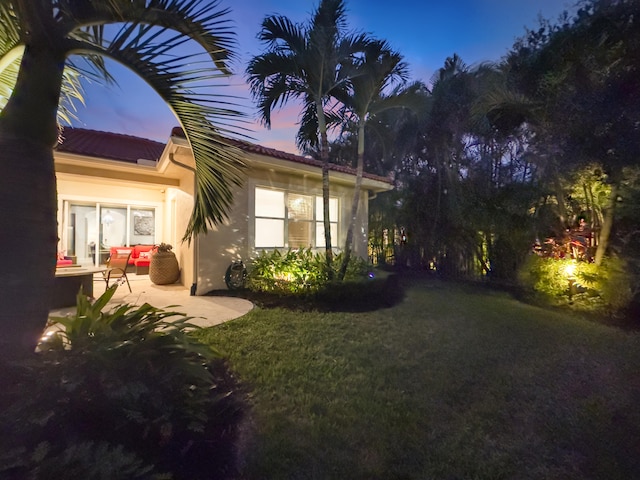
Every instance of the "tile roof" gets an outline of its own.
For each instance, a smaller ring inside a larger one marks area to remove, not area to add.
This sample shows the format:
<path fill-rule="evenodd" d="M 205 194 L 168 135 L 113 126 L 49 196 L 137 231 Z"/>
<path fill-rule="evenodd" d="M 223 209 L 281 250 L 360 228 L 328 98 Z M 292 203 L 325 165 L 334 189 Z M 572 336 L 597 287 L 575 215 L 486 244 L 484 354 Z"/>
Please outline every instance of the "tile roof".
<path fill-rule="evenodd" d="M 128 135 L 84 129 L 65 127 L 60 136 L 60 143 L 56 146 L 56 151 L 101 158 L 136 163 L 138 159 L 157 161 L 165 148 L 165 144 L 151 140 Z"/>
<path fill-rule="evenodd" d="M 60 137 L 60 141 L 55 151 L 134 163 L 139 159 L 158 161 L 165 147 L 163 143 L 128 135 L 78 128 L 64 127 Z M 239 140 L 230 140 L 230 142 L 245 152 L 257 154 L 269 157 L 322 168 L 322 162 L 312 158 L 285 152 Z M 330 170 L 352 175 L 356 175 L 355 169 L 341 165 L 330 164 Z M 389 178 L 371 174 L 365 173 L 366 178 L 387 183 L 392 183 Z M 181 127 L 174 127 L 171 132 L 171 136 L 185 137 Z"/>
<path fill-rule="evenodd" d="M 322 168 L 323 162 L 310 157 L 293 154 L 243 141 L 228 139 L 232 144 L 244 151 L 278 159 L 286 160 L 298 163 Z M 344 173 L 356 176 L 356 169 L 342 165 L 334 164 L 330 164 L 329 169 L 333 171 Z M 386 183 L 393 184 L 392 180 L 388 177 L 365 173 L 362 175 L 366 178 Z M 173 127 L 171 134 L 172 136 L 185 137 L 184 133 L 180 127 Z"/>

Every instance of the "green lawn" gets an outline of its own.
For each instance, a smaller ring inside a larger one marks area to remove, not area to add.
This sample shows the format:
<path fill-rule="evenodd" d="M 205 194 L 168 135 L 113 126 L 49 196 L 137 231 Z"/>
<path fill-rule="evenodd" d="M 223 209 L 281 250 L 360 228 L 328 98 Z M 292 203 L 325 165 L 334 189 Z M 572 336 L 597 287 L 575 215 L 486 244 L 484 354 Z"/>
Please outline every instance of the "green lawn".
<path fill-rule="evenodd" d="M 317 313 L 256 309 L 243 318 L 203 331 L 202 337 L 228 355 L 234 372 L 249 386 L 256 431 L 245 470 L 247 479 L 591 479 L 640 479 L 640 335 L 517 302 L 505 294 L 431 281 L 420 281 L 409 288 L 404 301 L 393 308 L 363 313 Z"/>

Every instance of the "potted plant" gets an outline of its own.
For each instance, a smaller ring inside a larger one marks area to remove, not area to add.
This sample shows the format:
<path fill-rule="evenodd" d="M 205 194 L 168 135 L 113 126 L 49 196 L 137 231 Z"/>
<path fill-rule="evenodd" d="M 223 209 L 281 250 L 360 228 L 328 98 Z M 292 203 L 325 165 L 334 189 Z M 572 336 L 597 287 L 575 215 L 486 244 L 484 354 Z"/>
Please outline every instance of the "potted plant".
<path fill-rule="evenodd" d="M 155 247 L 150 260 L 149 273 L 150 280 L 155 284 L 159 285 L 172 284 L 176 282 L 180 276 L 180 272 L 178 262 L 174 252 L 172 252 L 172 245 L 164 243 L 161 243 Z"/>

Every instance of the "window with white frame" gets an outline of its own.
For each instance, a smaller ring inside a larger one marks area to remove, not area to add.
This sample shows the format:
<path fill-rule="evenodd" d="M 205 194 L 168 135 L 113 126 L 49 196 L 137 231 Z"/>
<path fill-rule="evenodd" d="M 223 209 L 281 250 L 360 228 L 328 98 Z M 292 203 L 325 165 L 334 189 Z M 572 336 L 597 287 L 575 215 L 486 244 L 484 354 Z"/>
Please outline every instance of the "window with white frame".
<path fill-rule="evenodd" d="M 323 216 L 324 209 L 323 206 L 323 199 L 321 196 L 316 198 L 316 210 L 317 214 L 316 219 L 316 247 L 325 247 L 325 236 Z M 338 199 L 334 197 L 329 197 L 329 212 L 332 245 L 336 243 L 338 232 Z"/>
<path fill-rule="evenodd" d="M 156 206 L 143 206 L 112 202 L 78 201 L 63 200 L 63 216 L 60 234 L 62 250 L 68 255 L 76 257 L 76 262 L 82 265 L 104 264 L 110 253 L 110 247 L 125 246 L 131 246 L 139 244 L 155 244 L 160 225 Z"/>
<path fill-rule="evenodd" d="M 321 196 L 314 196 L 264 188 L 255 187 L 255 248 L 295 248 L 320 247 L 324 246 L 323 204 Z M 330 215 L 332 239 L 337 238 L 338 228 L 338 199 L 333 197 L 330 200 Z"/>

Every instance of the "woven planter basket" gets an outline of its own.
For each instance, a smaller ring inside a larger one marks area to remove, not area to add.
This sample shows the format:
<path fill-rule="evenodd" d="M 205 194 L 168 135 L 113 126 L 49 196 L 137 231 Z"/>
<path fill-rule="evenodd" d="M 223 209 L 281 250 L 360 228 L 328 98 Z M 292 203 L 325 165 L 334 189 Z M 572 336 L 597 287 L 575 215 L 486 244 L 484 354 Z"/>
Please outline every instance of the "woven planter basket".
<path fill-rule="evenodd" d="M 152 255 L 149 268 L 149 279 L 155 284 L 160 285 L 173 284 L 179 279 L 180 275 L 179 266 L 175 254 L 172 252 L 157 252 Z"/>

